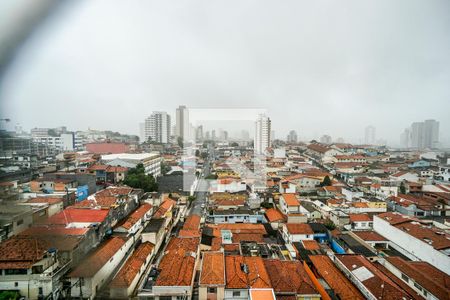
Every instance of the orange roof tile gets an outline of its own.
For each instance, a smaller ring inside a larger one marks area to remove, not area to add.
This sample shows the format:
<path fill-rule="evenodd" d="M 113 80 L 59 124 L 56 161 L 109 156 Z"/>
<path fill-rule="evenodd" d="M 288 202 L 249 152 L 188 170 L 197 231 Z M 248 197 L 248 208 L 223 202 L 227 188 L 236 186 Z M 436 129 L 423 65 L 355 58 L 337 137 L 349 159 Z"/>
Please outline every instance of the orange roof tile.
<path fill-rule="evenodd" d="M 203 259 L 202 261 L 200 278 L 199 285 L 225 285 L 225 265 L 224 256 L 223 252 L 205 252 L 203 255 Z"/>
<path fill-rule="evenodd" d="M 281 195 L 288 206 L 300 206 L 300 201 L 299 201 L 294 193 L 285 193 Z"/>
<path fill-rule="evenodd" d="M 328 256 L 324 255 L 310 255 L 309 257 L 317 272 L 327 283 L 334 291 L 337 296 L 341 299 L 355 299 L 353 300 L 361 299 L 365 299 L 359 291 L 337 268 Z"/>
<path fill-rule="evenodd" d="M 135 224 L 141 221 L 148 212 L 149 214 L 152 208 L 152 204 L 144 203 L 138 208 L 134 211 L 121 223 L 116 226 L 118 227 L 122 227 L 128 230 L 132 228 Z"/>
<path fill-rule="evenodd" d="M 288 261 L 282 260 L 268 259 L 263 261 L 269 276 L 274 290 L 276 294 L 281 293 L 293 293 L 303 295 L 318 294 L 311 280 L 300 261 Z"/>
<path fill-rule="evenodd" d="M 376 232 L 374 231 L 354 231 L 353 233 L 355 234 L 360 238 L 365 241 L 388 241 L 388 240 Z"/>
<path fill-rule="evenodd" d="M 92 277 L 113 257 L 125 243 L 126 241 L 125 239 L 118 237 L 113 237 L 105 241 L 90 255 L 81 262 L 71 273 L 69 273 L 68 277 L 79 277 L 88 278 Z"/>
<path fill-rule="evenodd" d="M 141 269 L 146 263 L 148 259 L 154 248 L 153 243 L 145 242 L 140 244 L 133 254 L 129 257 L 120 270 L 111 282 L 110 286 L 115 288 L 120 287 L 129 287 L 134 280 L 139 274 Z"/>
<path fill-rule="evenodd" d="M 349 214 L 349 218 L 351 223 L 356 222 L 368 222 L 372 221 L 372 218 L 367 214 Z"/>
<path fill-rule="evenodd" d="M 388 300 L 407 299 L 409 295 L 394 282 L 385 274 L 375 267 L 371 262 L 361 255 L 354 255 L 347 254 L 343 255 L 336 255 L 336 257 L 350 272 L 354 272 L 357 269 L 364 267 L 372 276 L 362 282 L 363 285 L 378 299 Z"/>
<path fill-rule="evenodd" d="M 63 202 L 63 199 L 58 197 L 35 197 L 37 198 L 33 198 L 25 202 L 28 203 L 47 203 L 50 205 L 59 203 Z"/>
<path fill-rule="evenodd" d="M 173 208 L 176 204 L 176 201 L 173 200 L 169 198 L 166 198 L 160 205 L 157 210 L 154 214 L 153 217 L 155 218 L 159 218 L 163 217 L 166 213 L 168 211 Z"/>
<path fill-rule="evenodd" d="M 155 283 L 156 286 L 190 286 L 193 279 L 193 276 L 196 258 L 197 249 L 199 244 L 199 238 L 172 238 L 166 248 L 165 254 L 162 259 L 158 267 L 161 271 Z"/>
<path fill-rule="evenodd" d="M 286 217 L 277 209 L 275 208 L 270 208 L 269 210 L 268 208 L 265 212 L 266 217 L 269 222 L 273 222 L 284 221 Z"/>
<path fill-rule="evenodd" d="M 32 265 L 44 258 L 44 255 L 50 247 L 48 243 L 44 240 L 32 237 L 24 236 L 26 237 L 16 236 L 9 239 L 5 240 L 0 243 L 0 269 L 24 269 L 31 268 Z"/>
<path fill-rule="evenodd" d="M 320 246 L 317 241 L 313 240 L 303 240 L 302 242 L 305 249 L 310 251 L 319 250 L 320 250 Z"/>
<path fill-rule="evenodd" d="M 229 255 L 225 257 L 226 283 L 226 288 L 233 289 L 262 288 L 270 288 L 272 287 L 269 276 L 264 265 L 262 257 L 246 257 L 238 255 Z M 243 270 L 246 265 L 247 272 Z"/>
<path fill-rule="evenodd" d="M 292 234 L 303 234 L 310 235 L 315 234 L 309 225 L 310 224 L 300 223 L 287 223 L 286 225 L 289 233 Z"/>

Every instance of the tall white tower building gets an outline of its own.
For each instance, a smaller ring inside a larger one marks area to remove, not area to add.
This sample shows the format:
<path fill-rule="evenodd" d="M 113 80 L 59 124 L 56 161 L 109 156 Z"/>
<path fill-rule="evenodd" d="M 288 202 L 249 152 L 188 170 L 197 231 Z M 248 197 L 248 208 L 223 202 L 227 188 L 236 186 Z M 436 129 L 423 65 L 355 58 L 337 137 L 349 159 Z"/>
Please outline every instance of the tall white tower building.
<path fill-rule="evenodd" d="M 264 115 L 259 115 L 257 120 L 255 124 L 255 130 L 254 145 L 255 153 L 259 154 L 263 154 L 266 150 L 267 148 L 271 147 L 271 122 L 270 118 Z"/>
<path fill-rule="evenodd" d="M 369 145 L 373 145 L 375 144 L 376 136 L 376 130 L 374 126 L 370 125 L 365 128 L 365 144 Z"/>
<path fill-rule="evenodd" d="M 160 112 L 154 111 L 152 115 L 145 120 L 144 137 L 146 142 L 150 139 L 155 142 L 162 143 L 169 143 L 170 139 L 171 131 L 171 125 L 170 116 L 165 112 Z"/>
<path fill-rule="evenodd" d="M 190 127 L 189 120 L 188 110 L 186 106 L 179 106 L 176 110 L 176 122 L 175 135 L 178 137 L 188 137 L 189 135 L 189 131 Z"/>

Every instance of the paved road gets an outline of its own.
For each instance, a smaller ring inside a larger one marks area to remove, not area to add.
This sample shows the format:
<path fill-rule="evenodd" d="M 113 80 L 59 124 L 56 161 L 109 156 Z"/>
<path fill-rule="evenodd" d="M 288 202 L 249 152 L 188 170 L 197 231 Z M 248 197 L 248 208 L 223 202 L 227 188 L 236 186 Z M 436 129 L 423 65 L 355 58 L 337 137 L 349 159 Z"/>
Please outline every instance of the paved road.
<path fill-rule="evenodd" d="M 201 216 L 205 208 L 202 208 L 202 205 L 206 206 L 209 187 L 209 181 L 204 179 L 210 174 L 211 170 L 211 165 L 214 159 L 214 151 L 212 146 L 209 146 L 208 151 L 208 157 L 205 161 L 202 173 L 199 179 L 199 183 L 195 193 L 196 199 L 193 204 L 190 210 L 189 215 L 196 214 Z"/>

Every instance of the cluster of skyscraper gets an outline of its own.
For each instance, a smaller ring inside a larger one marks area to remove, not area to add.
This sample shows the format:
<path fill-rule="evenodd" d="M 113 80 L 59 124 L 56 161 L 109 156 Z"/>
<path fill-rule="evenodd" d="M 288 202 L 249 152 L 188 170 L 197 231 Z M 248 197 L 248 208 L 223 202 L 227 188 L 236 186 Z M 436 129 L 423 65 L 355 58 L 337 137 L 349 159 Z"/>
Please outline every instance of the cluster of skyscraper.
<path fill-rule="evenodd" d="M 401 146 L 405 148 L 415 148 L 419 149 L 432 148 L 439 148 L 439 122 L 435 120 L 430 119 L 422 122 L 414 122 L 410 127 L 405 129 L 400 138 Z"/>

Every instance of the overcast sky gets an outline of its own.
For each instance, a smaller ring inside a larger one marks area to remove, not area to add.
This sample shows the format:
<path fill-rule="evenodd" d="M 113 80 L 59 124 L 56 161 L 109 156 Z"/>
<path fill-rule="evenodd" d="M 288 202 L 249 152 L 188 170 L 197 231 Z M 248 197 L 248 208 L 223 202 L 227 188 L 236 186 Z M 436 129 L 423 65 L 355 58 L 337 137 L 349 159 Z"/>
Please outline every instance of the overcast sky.
<path fill-rule="evenodd" d="M 327 1 L 147 1 L 79 0 L 68 1 L 39 28 L 21 49 L 0 82 L 1 116 L 11 118 L 12 124 L 20 123 L 24 128 L 66 126 L 71 130 L 105 129 L 138 134 L 140 122 L 154 110 L 167 111 L 174 116 L 176 106 L 183 104 L 193 108 L 260 108 L 268 110 L 277 137 L 284 137 L 290 129 L 295 129 L 301 137 L 310 139 L 325 134 L 355 142 L 362 141 L 366 125 L 375 125 L 378 138 L 384 138 L 394 144 L 398 142 L 400 132 L 414 121 L 432 118 L 440 121 L 441 137 L 448 141 L 450 133 L 450 1 L 419 0 Z"/>

